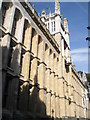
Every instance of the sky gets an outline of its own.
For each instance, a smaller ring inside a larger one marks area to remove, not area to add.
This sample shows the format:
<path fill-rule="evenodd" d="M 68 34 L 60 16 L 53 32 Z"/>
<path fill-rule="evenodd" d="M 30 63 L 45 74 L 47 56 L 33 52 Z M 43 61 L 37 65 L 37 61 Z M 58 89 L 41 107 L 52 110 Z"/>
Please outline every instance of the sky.
<path fill-rule="evenodd" d="M 70 37 L 70 43 L 71 53 L 72 63 L 75 64 L 77 72 L 78 71 L 83 71 L 87 73 L 88 73 L 88 42 L 86 40 L 87 35 L 88 37 L 88 32 L 87 28 L 88 24 L 88 3 L 86 2 L 61 2 L 60 5 L 61 14 L 64 19 L 65 15 L 68 20 L 69 29 Z M 35 5 L 35 11 L 36 9 L 37 13 L 40 13 L 41 15 L 42 10 L 45 9 L 47 14 L 51 11 L 52 14 L 54 11 L 54 4 L 56 3 L 52 2 L 51 3 L 47 2 L 37 2 L 35 3 L 31 3 Z"/>

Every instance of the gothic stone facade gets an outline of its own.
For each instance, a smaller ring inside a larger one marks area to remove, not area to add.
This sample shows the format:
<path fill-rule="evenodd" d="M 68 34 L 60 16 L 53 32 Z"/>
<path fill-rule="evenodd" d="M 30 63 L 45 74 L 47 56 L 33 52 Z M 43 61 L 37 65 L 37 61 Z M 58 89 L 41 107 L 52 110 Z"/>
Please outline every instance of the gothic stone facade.
<path fill-rule="evenodd" d="M 88 105 L 87 90 L 81 80 L 79 75 L 75 69 L 74 64 L 73 66 L 71 62 L 70 49 L 69 40 L 68 23 L 66 18 L 64 18 L 64 24 L 63 26 L 59 3 L 57 0 L 55 2 L 55 13 L 46 15 L 45 11 L 42 12 L 42 16 L 40 17 L 30 3 L 25 1 L 21 2 L 18 0 L 12 0 L 9 2 L 4 2 L 1 0 L 0 5 L 2 19 L 2 23 L 0 25 L 0 31 L 2 34 L 0 37 L 0 45 L 2 48 L 2 104 L 3 120 L 27 120 L 40 119 L 44 120 L 45 118 L 49 119 L 50 118 L 62 118 L 66 117 L 79 118 L 86 118 L 90 117 Z M 47 29 L 46 27 L 47 24 Z"/>

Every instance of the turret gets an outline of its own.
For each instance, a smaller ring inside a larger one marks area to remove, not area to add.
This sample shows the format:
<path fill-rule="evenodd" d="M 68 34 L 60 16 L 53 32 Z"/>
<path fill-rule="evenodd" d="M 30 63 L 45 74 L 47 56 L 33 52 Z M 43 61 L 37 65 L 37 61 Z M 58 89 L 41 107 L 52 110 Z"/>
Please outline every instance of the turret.
<path fill-rule="evenodd" d="M 44 22 L 45 22 L 46 16 L 46 11 L 44 10 L 42 10 L 41 20 Z"/>
<path fill-rule="evenodd" d="M 66 33 L 69 33 L 68 26 L 68 21 L 66 17 L 64 19 L 64 26 Z"/>
<path fill-rule="evenodd" d="M 64 27 L 66 35 L 66 41 L 68 45 L 69 49 L 70 48 L 69 39 L 69 32 L 68 25 L 68 21 L 66 17 L 64 19 Z"/>
<path fill-rule="evenodd" d="M 56 14 L 60 14 L 60 4 L 59 0 L 55 0 L 55 12 Z"/>

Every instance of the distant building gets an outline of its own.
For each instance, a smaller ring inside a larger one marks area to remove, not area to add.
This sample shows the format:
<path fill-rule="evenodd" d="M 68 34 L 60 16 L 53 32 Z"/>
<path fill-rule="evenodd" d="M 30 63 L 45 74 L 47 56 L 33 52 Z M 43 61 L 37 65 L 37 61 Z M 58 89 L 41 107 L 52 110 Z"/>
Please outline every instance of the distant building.
<path fill-rule="evenodd" d="M 34 119 L 39 120 L 50 119 L 55 118 L 53 119 L 67 118 L 71 119 L 88 118 L 90 119 L 90 113 L 88 105 L 89 101 L 87 95 L 87 90 L 80 76 L 73 65 L 72 66 L 70 51 L 69 37 L 68 22 L 66 16 L 64 19 L 64 23 L 63 25 L 62 17 L 60 11 L 60 5 L 59 0 L 55 0 L 55 13 L 50 13 L 47 16 L 44 9 L 40 18 L 34 8 L 30 3 L 25 1 L 21 2 L 18 0 L 12 0 L 9 2 L 4 2 L 1 0 L 0 7 L 2 11 L 2 24 L 0 24 L 0 31 L 3 33 L 0 37 L 0 45 L 2 48 L 2 106 L 3 120 L 32 120 Z"/>

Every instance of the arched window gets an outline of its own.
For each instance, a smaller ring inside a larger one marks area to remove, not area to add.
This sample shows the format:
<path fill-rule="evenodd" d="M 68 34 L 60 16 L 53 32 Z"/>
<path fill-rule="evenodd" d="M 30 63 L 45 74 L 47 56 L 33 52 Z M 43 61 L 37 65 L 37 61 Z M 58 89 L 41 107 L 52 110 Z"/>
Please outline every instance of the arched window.
<path fill-rule="evenodd" d="M 11 11 L 10 11 L 13 4 L 10 2 L 2 2 L 2 9 L 1 7 L 2 11 L 2 24 L 4 27 L 5 20 L 7 23 L 7 18 Z M 5 19 L 6 17 L 6 21 Z"/>
<path fill-rule="evenodd" d="M 48 58 L 49 54 L 49 48 L 47 44 L 45 44 L 45 62 L 48 66 L 48 62 L 49 56 Z"/>
<path fill-rule="evenodd" d="M 38 42 L 38 55 L 39 59 L 42 59 L 43 55 L 42 56 L 43 52 L 43 44 L 42 39 L 39 35 Z"/>
<path fill-rule="evenodd" d="M 13 23 L 12 30 L 11 34 L 17 38 L 18 39 L 19 26 L 21 22 L 22 15 L 20 11 L 19 9 L 18 11 L 17 7 L 15 11 Z"/>
<path fill-rule="evenodd" d="M 31 30 L 30 32 L 30 25 L 28 21 L 28 20 L 25 19 L 23 32 L 23 36 L 22 43 L 27 47 L 30 40 L 29 38 Z"/>
<path fill-rule="evenodd" d="M 31 52 L 35 54 L 33 55 L 37 55 L 37 43 L 38 45 L 37 40 L 38 40 L 37 37 L 37 33 L 35 29 L 33 27 L 32 31 L 32 35 L 31 46 Z"/>

